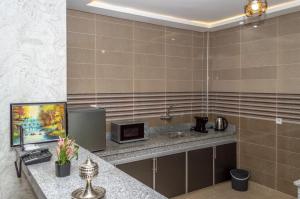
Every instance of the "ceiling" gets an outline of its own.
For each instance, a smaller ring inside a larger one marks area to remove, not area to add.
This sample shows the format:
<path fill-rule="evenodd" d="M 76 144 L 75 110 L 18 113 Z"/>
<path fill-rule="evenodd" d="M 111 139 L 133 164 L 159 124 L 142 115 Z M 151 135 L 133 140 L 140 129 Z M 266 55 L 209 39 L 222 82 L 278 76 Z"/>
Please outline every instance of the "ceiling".
<path fill-rule="evenodd" d="M 248 0 L 93 0 L 68 0 L 67 2 L 68 8 L 112 16 L 158 24 L 203 31 L 221 29 L 238 25 L 244 19 L 243 12 L 243 8 L 247 1 Z M 300 0 L 268 0 L 270 8 L 267 14 L 267 18 L 300 10 Z"/>

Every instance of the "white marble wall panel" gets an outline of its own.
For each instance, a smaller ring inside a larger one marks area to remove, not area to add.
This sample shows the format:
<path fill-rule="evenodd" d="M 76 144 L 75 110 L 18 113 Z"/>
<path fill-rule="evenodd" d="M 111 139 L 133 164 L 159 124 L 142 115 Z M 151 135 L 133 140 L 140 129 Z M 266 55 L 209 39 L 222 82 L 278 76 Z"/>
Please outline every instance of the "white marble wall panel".
<path fill-rule="evenodd" d="M 18 179 L 15 174 L 13 162 L 15 157 L 10 147 L 9 140 L 9 125 L 10 121 L 9 116 L 9 103 L 22 102 L 66 101 L 66 0 L 1 0 L 0 3 L 0 198 L 7 199 L 33 198 L 31 190 L 24 178 Z"/>

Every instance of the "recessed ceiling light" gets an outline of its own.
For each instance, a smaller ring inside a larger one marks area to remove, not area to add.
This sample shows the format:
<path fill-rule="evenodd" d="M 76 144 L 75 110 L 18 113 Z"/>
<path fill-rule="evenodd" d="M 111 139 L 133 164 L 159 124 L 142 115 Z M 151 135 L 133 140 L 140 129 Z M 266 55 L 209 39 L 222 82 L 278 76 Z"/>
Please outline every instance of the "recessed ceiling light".
<path fill-rule="evenodd" d="M 173 41 L 177 40 L 175 38 L 171 38 L 172 42 Z"/>
<path fill-rule="evenodd" d="M 103 54 L 107 52 L 105 50 L 101 50 L 102 55 Z"/>
<path fill-rule="evenodd" d="M 258 28 L 258 25 L 253 25 L 253 28 Z"/>
<path fill-rule="evenodd" d="M 244 21 L 240 21 L 239 24 L 242 25 L 244 24 Z"/>

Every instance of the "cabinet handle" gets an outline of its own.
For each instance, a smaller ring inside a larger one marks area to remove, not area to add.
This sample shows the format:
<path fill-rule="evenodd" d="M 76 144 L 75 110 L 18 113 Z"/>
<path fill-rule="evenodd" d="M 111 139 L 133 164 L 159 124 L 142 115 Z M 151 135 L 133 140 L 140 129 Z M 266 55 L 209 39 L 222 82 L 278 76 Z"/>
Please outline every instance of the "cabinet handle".
<path fill-rule="evenodd" d="M 216 159 L 216 147 L 214 147 L 213 150 L 213 158 Z"/>
<path fill-rule="evenodd" d="M 157 159 L 156 157 L 155 162 L 155 172 L 157 173 L 158 172 Z"/>

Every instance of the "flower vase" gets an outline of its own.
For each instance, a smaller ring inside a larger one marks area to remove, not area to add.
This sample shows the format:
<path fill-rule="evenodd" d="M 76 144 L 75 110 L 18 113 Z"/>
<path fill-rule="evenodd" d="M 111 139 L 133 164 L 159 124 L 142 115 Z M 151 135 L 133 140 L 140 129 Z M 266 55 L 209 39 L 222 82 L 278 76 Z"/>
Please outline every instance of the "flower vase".
<path fill-rule="evenodd" d="M 67 164 L 62 165 L 58 164 L 57 160 L 55 163 L 55 172 L 57 177 L 65 177 L 70 175 L 70 173 L 71 163 L 69 162 L 65 163 Z"/>

